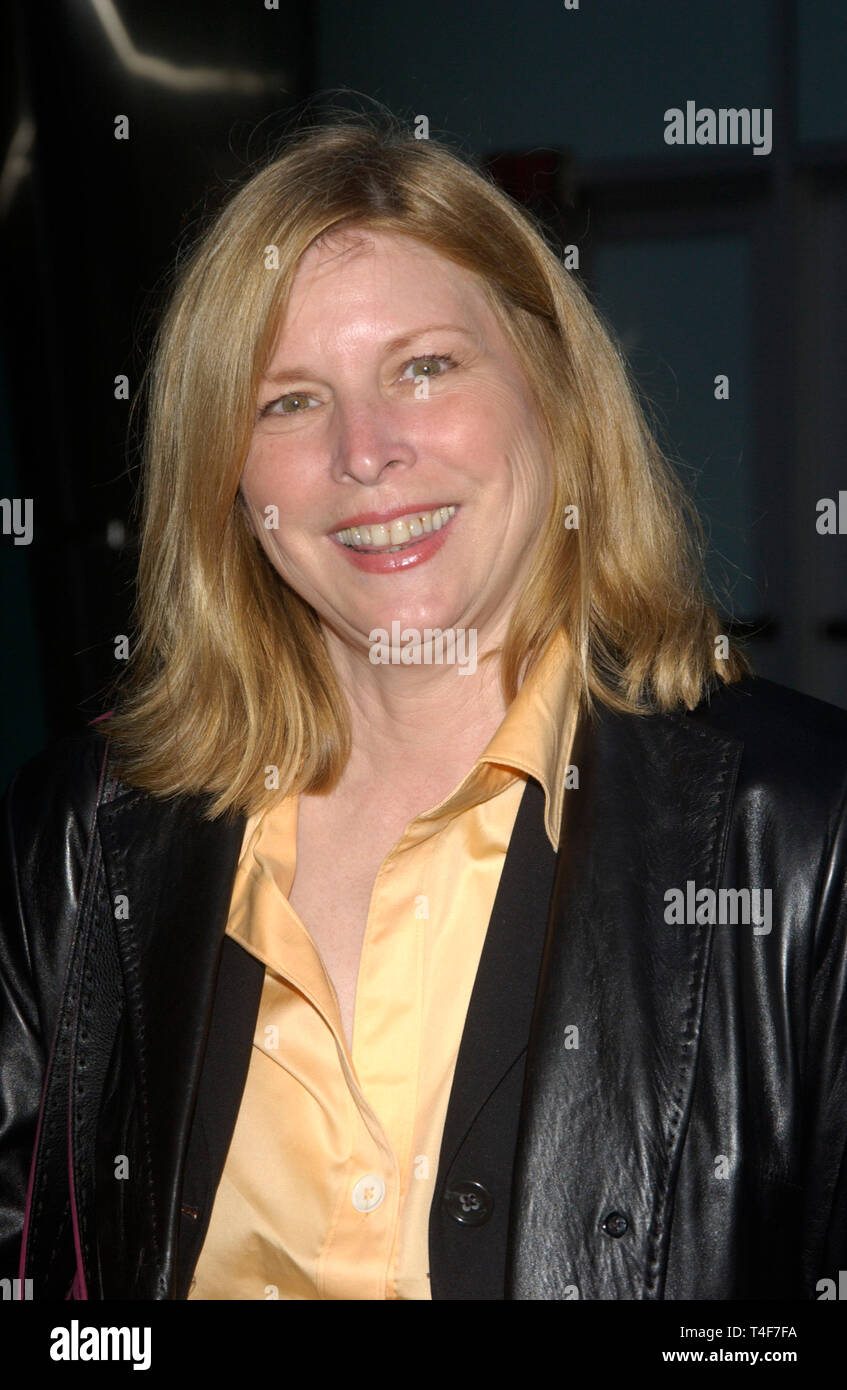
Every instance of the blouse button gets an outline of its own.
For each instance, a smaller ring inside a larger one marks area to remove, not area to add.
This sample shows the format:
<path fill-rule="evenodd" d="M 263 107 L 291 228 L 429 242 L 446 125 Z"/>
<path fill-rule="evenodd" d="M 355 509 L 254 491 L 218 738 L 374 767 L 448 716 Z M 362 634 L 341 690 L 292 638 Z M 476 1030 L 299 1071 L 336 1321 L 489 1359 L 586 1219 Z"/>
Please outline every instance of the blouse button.
<path fill-rule="evenodd" d="M 370 1173 L 360 1178 L 353 1188 L 352 1197 L 352 1204 L 356 1210 L 364 1213 L 372 1211 L 382 1203 L 385 1195 L 385 1183 L 379 1175 Z"/>

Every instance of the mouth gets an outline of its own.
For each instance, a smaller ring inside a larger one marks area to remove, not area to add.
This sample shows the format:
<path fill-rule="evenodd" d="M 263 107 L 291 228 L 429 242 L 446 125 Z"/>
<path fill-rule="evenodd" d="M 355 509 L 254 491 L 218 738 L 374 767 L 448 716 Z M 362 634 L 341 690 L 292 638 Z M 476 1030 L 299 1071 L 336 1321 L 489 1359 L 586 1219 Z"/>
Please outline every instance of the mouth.
<path fill-rule="evenodd" d="M 361 553 L 376 553 L 391 554 L 402 550 L 422 537 L 438 531 L 450 520 L 457 510 L 457 505 L 445 505 L 431 510 L 410 512 L 386 522 L 348 527 L 331 534 L 343 546 Z"/>

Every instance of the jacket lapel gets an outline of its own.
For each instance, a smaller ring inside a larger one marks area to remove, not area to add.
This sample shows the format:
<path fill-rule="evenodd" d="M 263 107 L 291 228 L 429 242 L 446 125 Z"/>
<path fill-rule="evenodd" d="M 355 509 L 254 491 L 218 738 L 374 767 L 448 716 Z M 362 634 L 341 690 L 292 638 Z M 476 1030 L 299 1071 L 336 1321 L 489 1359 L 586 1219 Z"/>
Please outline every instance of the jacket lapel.
<path fill-rule="evenodd" d="M 114 914 L 132 1050 L 137 1060 L 136 1082 L 141 1154 L 148 1170 L 142 1175 L 130 1174 L 130 1182 L 143 1182 L 146 1201 L 136 1192 L 124 1211 L 127 1224 L 125 1249 L 113 1251 L 117 1263 L 132 1249 L 136 1271 L 128 1297 L 173 1298 L 183 1165 L 206 1044 L 234 875 L 243 838 L 244 818 L 210 821 L 201 818 L 201 798 L 181 797 L 165 803 L 133 790 L 100 807 L 98 816 L 109 902 Z M 109 1286 L 108 1271 L 103 1271 L 104 1285 Z"/>
<path fill-rule="evenodd" d="M 654 1299 L 662 1297 L 666 1244 L 677 1168 L 691 1098 L 712 929 L 707 925 L 670 925 L 665 922 L 666 890 L 685 886 L 718 887 L 726 828 L 742 745 L 679 716 L 621 716 L 600 710 L 594 719 L 581 721 L 572 757 L 579 769 L 580 787 L 567 793 L 561 844 L 528 1057 L 521 1128 L 517 1151 L 506 1297 L 517 1299 Z"/>
<path fill-rule="evenodd" d="M 186 1299 L 209 1226 L 215 1197 L 234 1131 L 247 1078 L 256 1023 L 266 967 L 230 937 L 224 937 L 211 1020 L 185 1167 L 180 1212 L 180 1228 L 174 1298 Z"/>
<path fill-rule="evenodd" d="M 488 926 L 463 1031 L 442 1140 L 442 1159 L 450 1162 L 475 1117 L 499 1081 L 527 1045 L 544 938 L 543 926 L 546 922 L 555 869 L 555 855 L 544 828 L 544 791 L 534 779 L 528 779 L 520 804 Z"/>
<path fill-rule="evenodd" d="M 435 1299 L 503 1299 L 511 1178 L 523 1078 L 523 1059 L 529 1036 L 556 860 L 544 826 L 545 792 L 535 780 L 528 779 L 516 818 L 488 926 L 459 1049 L 443 1134 L 429 1228 L 431 1297 Z M 469 1182 L 481 1187 L 489 1204 L 485 1220 L 473 1226 L 459 1222 L 458 1187 Z"/>

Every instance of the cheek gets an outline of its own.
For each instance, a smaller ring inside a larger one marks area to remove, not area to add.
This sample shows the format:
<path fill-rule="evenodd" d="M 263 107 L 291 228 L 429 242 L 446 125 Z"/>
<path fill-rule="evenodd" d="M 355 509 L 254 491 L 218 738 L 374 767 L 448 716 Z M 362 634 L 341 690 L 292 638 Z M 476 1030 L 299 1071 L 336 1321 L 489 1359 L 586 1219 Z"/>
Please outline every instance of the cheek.
<path fill-rule="evenodd" d="M 251 451 L 242 474 L 240 488 L 250 528 L 261 547 L 275 564 L 281 548 L 282 511 L 281 504 L 283 490 L 280 484 L 279 471 L 268 465 L 268 460 Z"/>
<path fill-rule="evenodd" d="M 308 504 L 311 489 L 309 485 L 310 470 L 293 457 L 291 449 L 284 453 L 276 446 L 260 443 L 251 450 L 242 474 L 241 487 L 248 509 L 261 518 L 266 507 L 275 506 L 288 517 L 293 518 L 304 512 Z"/>
<path fill-rule="evenodd" d="M 476 437 L 483 447 L 477 454 L 482 466 L 486 458 L 498 461 L 497 467 L 502 473 L 502 483 L 524 507 L 534 511 L 549 504 L 553 495 L 551 464 L 546 434 L 531 405 L 527 404 L 523 397 L 504 393 L 501 411 L 490 410 Z"/>
<path fill-rule="evenodd" d="M 279 449 L 274 447 L 272 441 L 259 439 L 252 444 L 243 470 L 241 486 L 246 496 L 257 502 L 262 498 L 266 498 L 283 475 L 283 462 Z"/>
<path fill-rule="evenodd" d="M 284 579 L 291 582 L 300 570 L 296 548 L 291 546 L 282 520 L 277 527 L 264 525 L 265 514 L 260 511 L 254 533 L 260 546 L 271 565 Z"/>

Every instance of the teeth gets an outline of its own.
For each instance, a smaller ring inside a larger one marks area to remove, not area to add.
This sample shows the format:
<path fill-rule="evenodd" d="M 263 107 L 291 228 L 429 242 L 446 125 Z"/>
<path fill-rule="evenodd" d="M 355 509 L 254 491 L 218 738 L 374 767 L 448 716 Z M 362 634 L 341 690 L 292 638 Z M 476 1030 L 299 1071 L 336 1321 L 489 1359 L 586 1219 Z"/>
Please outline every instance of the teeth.
<path fill-rule="evenodd" d="M 344 544 L 357 549 L 382 549 L 390 553 L 408 544 L 411 539 L 440 530 L 458 509 L 453 505 L 426 512 L 411 513 L 387 523 L 349 527 L 335 533 L 336 538 Z"/>

